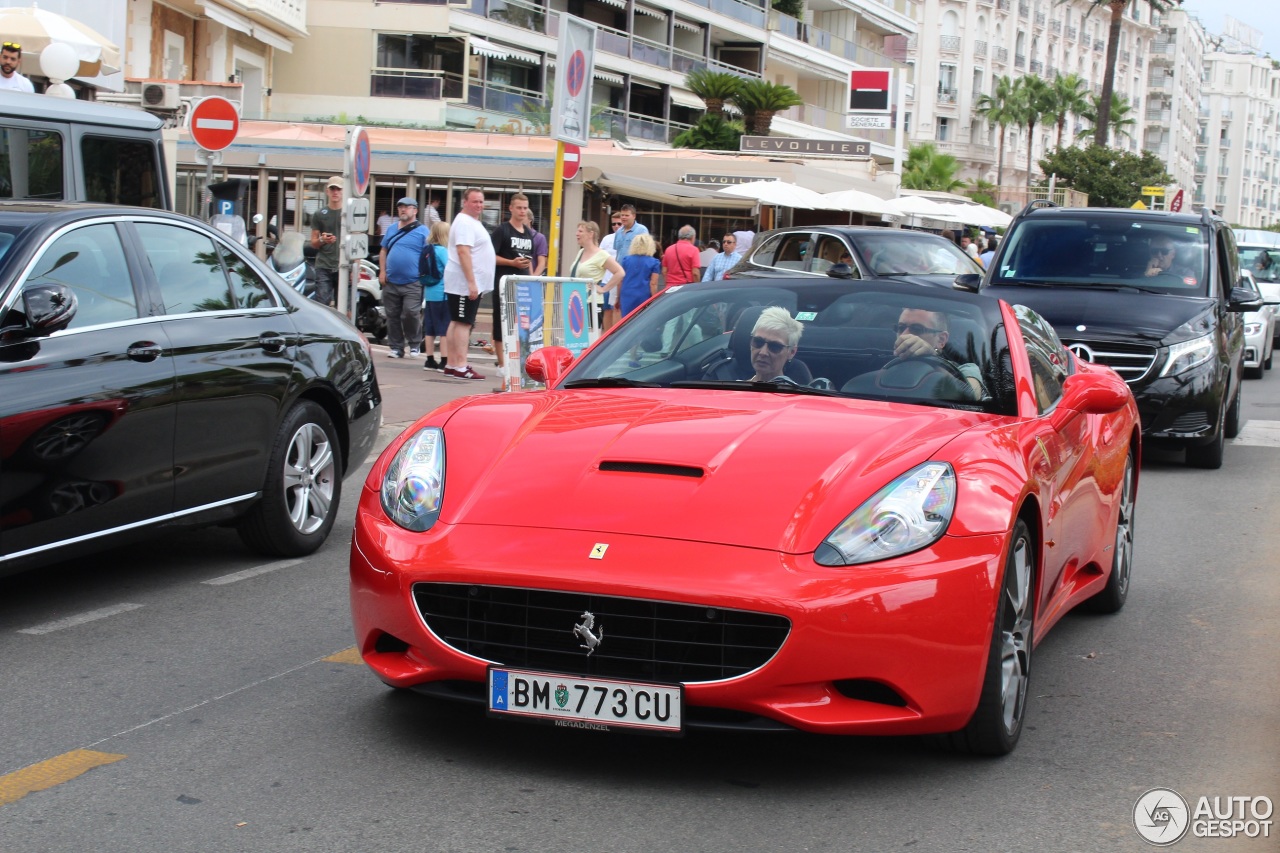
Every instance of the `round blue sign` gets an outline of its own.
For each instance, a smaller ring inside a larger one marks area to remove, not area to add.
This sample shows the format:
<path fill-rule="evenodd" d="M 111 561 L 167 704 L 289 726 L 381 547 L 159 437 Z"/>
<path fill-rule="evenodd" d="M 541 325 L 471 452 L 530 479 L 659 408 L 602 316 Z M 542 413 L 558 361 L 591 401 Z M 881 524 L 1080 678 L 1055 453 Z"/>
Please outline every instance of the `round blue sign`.
<path fill-rule="evenodd" d="M 360 197 L 366 194 L 369 185 L 371 176 L 371 150 L 367 131 L 362 128 L 355 134 L 352 144 L 351 154 L 352 162 L 352 172 L 355 194 Z"/>
<path fill-rule="evenodd" d="M 585 334 L 586 314 L 583 298 L 580 291 L 575 290 L 570 293 L 569 298 L 567 316 L 568 332 L 575 338 L 580 338 Z"/>

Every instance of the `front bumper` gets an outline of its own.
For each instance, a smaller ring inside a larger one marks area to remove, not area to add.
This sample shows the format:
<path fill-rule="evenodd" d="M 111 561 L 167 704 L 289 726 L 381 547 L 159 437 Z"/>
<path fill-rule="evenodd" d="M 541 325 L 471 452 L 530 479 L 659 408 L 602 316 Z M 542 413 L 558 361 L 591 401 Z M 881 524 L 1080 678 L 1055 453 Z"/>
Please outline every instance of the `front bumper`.
<path fill-rule="evenodd" d="M 438 525 L 427 533 L 409 533 L 385 518 L 376 493 L 365 487 L 358 507 L 351 552 L 351 603 L 358 650 L 380 679 L 392 686 L 459 695 L 458 686 L 483 685 L 487 662 L 447 645 L 427 627 L 414 598 L 414 584 L 432 582 L 564 591 L 775 614 L 790 620 L 790 630 L 777 652 L 762 665 L 742 675 L 720 681 L 686 682 L 686 714 L 692 728 L 701 719 L 723 721 L 728 713 L 757 729 L 761 719 L 808 731 L 837 734 L 917 734 L 959 730 L 976 709 L 990 643 L 1004 544 L 1002 536 L 946 537 L 930 549 L 870 567 L 832 569 L 816 565 L 810 557 L 711 544 L 565 530 Z M 581 612 L 563 613 L 565 647 L 577 648 L 571 631 Z M 604 560 L 589 559 L 594 546 L 608 544 Z"/>
<path fill-rule="evenodd" d="M 1227 388 L 1218 379 L 1220 367 L 1216 359 L 1211 359 L 1197 367 L 1175 376 L 1157 377 L 1131 385 L 1138 407 L 1145 440 L 1184 446 L 1202 444 L 1213 440 L 1220 428 L 1223 396 Z"/>

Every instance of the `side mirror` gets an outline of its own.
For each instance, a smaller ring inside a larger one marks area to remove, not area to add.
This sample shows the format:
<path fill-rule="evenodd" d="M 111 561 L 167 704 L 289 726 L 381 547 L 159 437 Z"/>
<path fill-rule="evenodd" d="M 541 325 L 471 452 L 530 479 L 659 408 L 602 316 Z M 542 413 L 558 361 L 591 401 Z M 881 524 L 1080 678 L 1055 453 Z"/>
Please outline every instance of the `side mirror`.
<path fill-rule="evenodd" d="M 62 284 L 39 284 L 24 289 L 22 295 L 24 310 L 30 330 L 39 335 L 46 335 L 66 328 L 74 317 L 78 306 L 77 298 L 71 289 Z"/>
<path fill-rule="evenodd" d="M 1228 311 L 1238 313 L 1248 312 L 1261 310 L 1263 303 L 1261 295 L 1255 290 L 1238 286 L 1232 288 L 1228 296 Z"/>
<path fill-rule="evenodd" d="M 545 346 L 535 351 L 528 356 L 524 364 L 525 373 L 533 380 L 544 383 L 548 386 L 553 386 L 566 371 L 575 358 L 567 347 L 553 346 Z"/>
<path fill-rule="evenodd" d="M 974 273 L 964 273 L 956 276 L 953 285 L 953 289 L 974 293 L 978 293 L 982 279 L 981 275 Z"/>
<path fill-rule="evenodd" d="M 1124 407 L 1132 397 L 1129 388 L 1118 375 L 1101 373 L 1080 373 L 1069 376 L 1064 382 L 1062 398 L 1058 407 L 1088 414 L 1105 414 L 1117 411 Z"/>
<path fill-rule="evenodd" d="M 261 223 L 264 218 L 261 212 L 253 215 L 252 219 L 252 223 L 256 225 Z"/>

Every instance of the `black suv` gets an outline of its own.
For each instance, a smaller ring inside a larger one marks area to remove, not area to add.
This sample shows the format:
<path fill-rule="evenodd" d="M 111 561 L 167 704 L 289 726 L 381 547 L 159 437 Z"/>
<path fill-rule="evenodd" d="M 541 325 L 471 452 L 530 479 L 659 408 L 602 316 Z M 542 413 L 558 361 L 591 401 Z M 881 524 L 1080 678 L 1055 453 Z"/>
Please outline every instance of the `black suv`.
<path fill-rule="evenodd" d="M 1227 222 L 1207 212 L 1200 214 L 1100 208 L 1062 208 L 1035 201 L 1015 218 L 981 283 L 984 293 L 1032 308 L 1052 323 L 1064 343 L 1081 359 L 1110 365 L 1131 386 L 1139 407 L 1145 440 L 1159 446 L 1185 447 L 1189 465 L 1218 469 L 1222 463 L 1225 439 L 1235 437 L 1241 426 L 1241 406 L 1243 331 L 1241 312 L 1258 309 L 1257 296 L 1237 288 L 1241 275 L 1234 236 Z M 963 276 L 956 279 L 957 287 L 977 287 L 978 277 Z"/>

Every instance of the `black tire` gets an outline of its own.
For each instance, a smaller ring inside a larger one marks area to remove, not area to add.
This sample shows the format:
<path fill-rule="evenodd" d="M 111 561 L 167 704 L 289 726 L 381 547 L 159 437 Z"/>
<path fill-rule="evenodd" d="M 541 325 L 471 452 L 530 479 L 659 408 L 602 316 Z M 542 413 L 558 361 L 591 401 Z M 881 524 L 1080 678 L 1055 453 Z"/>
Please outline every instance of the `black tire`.
<path fill-rule="evenodd" d="M 1261 364 L 1255 368 L 1246 368 L 1244 372 L 1245 377 L 1251 379 L 1260 379 L 1264 377 L 1265 367 Z"/>
<path fill-rule="evenodd" d="M 323 544 L 334 524 L 341 496 L 342 478 L 341 450 L 333 424 L 327 413 L 317 403 L 303 400 L 290 410 L 278 430 L 269 459 L 262 497 L 236 526 L 244 543 L 254 551 L 271 556 L 303 556 L 314 552 Z"/>
<path fill-rule="evenodd" d="M 1107 583 L 1103 589 L 1085 602 L 1086 609 L 1092 612 L 1109 614 L 1118 612 L 1125 604 L 1131 580 L 1134 555 L 1134 530 L 1136 503 L 1136 492 L 1133 459 L 1131 454 L 1126 460 L 1120 495 L 1120 504 L 1117 515 L 1113 551 L 1113 562 Z"/>
<path fill-rule="evenodd" d="M 1238 381 L 1235 396 L 1224 417 L 1223 426 L 1223 431 L 1226 438 L 1233 439 L 1239 435 L 1242 427 L 1242 394 L 1243 386 L 1242 382 Z"/>
<path fill-rule="evenodd" d="M 1031 664 L 1035 608 L 1033 598 L 1035 569 L 1034 541 L 1025 522 L 1019 519 L 1014 526 L 1006 559 L 994 621 L 993 634 L 977 709 L 965 728 L 948 736 L 953 749 L 974 754 L 997 756 L 1008 754 L 1016 747 L 1024 724 Z"/>
<path fill-rule="evenodd" d="M 1224 429 L 1219 429 L 1212 441 L 1208 444 L 1189 446 L 1186 450 L 1186 458 L 1187 464 L 1193 467 L 1204 469 L 1215 470 L 1221 468 L 1223 463 L 1225 444 Z"/>

